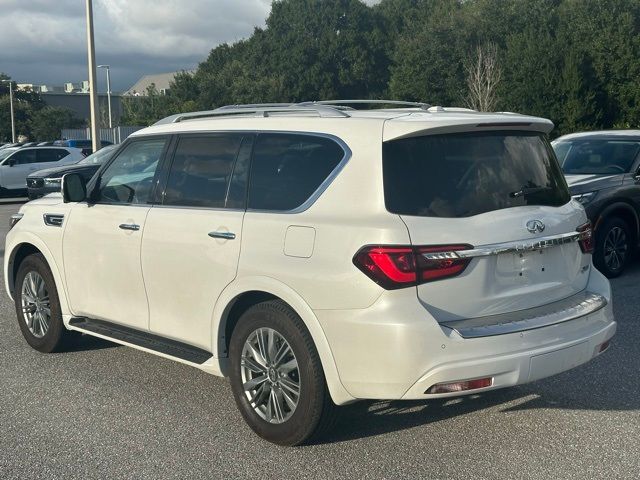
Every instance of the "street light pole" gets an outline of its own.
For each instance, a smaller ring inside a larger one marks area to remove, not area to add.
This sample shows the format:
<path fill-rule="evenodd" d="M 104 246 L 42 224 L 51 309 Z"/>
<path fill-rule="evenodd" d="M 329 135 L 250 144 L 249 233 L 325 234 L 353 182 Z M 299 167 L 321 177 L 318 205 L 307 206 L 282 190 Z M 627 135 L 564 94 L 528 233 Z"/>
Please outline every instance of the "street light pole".
<path fill-rule="evenodd" d="M 112 121 L 112 116 L 111 97 L 110 74 L 110 66 L 108 65 L 98 65 L 97 68 L 105 68 L 106 70 L 107 86 L 108 108 L 109 128 L 111 129 L 113 128 Z"/>
<path fill-rule="evenodd" d="M 90 113 L 91 128 L 92 146 L 93 152 L 99 151 L 101 145 L 99 133 L 98 113 L 97 102 L 96 77 L 95 51 L 94 40 L 93 17 L 92 0 L 86 0 L 86 16 L 87 36 L 88 58 L 89 81 Z"/>
<path fill-rule="evenodd" d="M 12 81 L 10 80 L 2 80 L 3 82 L 7 82 L 9 85 L 10 107 L 11 122 L 12 136 L 12 143 L 16 143 L 15 122 L 14 109 L 13 100 L 13 96 Z"/>

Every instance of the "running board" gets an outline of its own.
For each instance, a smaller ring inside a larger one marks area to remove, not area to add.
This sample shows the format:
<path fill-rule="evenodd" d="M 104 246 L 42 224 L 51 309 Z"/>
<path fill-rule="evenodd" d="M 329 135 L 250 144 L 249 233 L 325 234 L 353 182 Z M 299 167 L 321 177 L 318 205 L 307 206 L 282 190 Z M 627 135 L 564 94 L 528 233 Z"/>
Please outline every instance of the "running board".
<path fill-rule="evenodd" d="M 125 342 L 133 345 L 196 364 L 203 364 L 213 356 L 212 353 L 200 348 L 187 344 L 160 336 L 104 321 L 85 318 L 73 318 L 69 323 L 72 327 L 90 334 L 92 333 L 113 339 L 115 341 Z"/>

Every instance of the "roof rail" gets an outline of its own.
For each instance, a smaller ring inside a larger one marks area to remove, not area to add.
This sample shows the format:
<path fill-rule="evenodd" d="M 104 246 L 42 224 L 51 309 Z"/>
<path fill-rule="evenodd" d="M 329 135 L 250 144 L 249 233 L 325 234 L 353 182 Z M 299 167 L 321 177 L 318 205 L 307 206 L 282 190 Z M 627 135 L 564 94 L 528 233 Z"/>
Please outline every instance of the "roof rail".
<path fill-rule="evenodd" d="M 302 106 L 321 105 L 326 106 L 347 107 L 350 105 L 392 105 L 400 107 L 414 107 L 426 110 L 432 106 L 426 103 L 379 99 L 368 100 L 364 99 L 355 99 L 353 100 L 337 100 L 315 101 L 298 103 L 297 105 Z"/>
<path fill-rule="evenodd" d="M 234 116 L 245 116 L 268 117 L 274 114 L 290 114 L 309 113 L 318 115 L 320 117 L 337 117 L 342 118 L 351 116 L 337 108 L 320 105 L 279 104 L 255 104 L 251 105 L 229 105 L 213 110 L 178 114 L 167 117 L 153 124 L 158 125 L 174 123 L 178 123 L 183 121 L 207 118 L 220 118 Z"/>

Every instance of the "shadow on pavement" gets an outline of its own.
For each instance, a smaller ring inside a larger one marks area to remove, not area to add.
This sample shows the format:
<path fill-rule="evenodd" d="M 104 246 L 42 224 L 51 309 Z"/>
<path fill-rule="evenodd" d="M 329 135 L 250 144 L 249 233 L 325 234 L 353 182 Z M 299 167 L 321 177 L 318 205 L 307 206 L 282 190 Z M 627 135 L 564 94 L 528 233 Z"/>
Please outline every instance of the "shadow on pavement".
<path fill-rule="evenodd" d="M 79 333 L 80 332 L 72 332 L 73 339 L 65 350 L 65 353 L 107 349 L 112 348 L 121 347 L 121 345 L 96 337 Z"/>

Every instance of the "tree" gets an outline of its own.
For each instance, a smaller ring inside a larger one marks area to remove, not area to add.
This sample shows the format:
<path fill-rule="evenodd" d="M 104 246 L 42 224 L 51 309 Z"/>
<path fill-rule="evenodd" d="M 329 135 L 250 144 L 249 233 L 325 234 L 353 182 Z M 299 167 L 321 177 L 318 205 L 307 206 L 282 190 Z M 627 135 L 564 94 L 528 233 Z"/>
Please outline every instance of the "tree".
<path fill-rule="evenodd" d="M 470 108 L 484 112 L 488 112 L 495 111 L 498 102 L 497 91 L 502 75 L 502 71 L 499 65 L 497 44 L 489 43 L 482 46 L 478 46 L 473 55 L 467 58 L 464 67 L 466 75 L 466 81 L 468 90 L 467 103 Z"/>
<path fill-rule="evenodd" d="M 37 141 L 43 141 L 52 140 L 60 138 L 62 129 L 73 128 L 80 128 L 84 122 L 76 117 L 71 110 L 61 107 L 46 106 L 32 114 L 31 124 L 32 140 Z"/>

